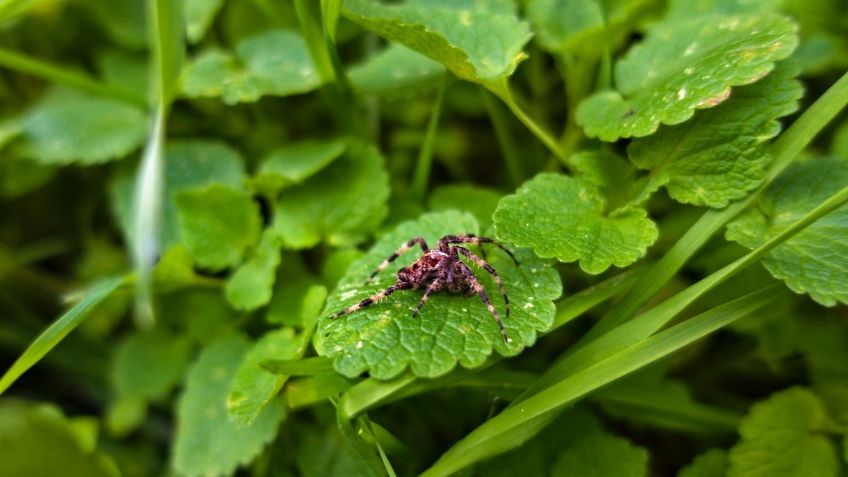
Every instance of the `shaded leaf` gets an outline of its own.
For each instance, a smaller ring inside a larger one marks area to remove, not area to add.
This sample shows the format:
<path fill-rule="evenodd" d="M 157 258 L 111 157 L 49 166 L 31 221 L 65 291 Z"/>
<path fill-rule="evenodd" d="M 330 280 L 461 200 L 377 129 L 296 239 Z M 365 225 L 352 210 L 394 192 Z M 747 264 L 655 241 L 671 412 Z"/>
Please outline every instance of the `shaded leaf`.
<path fill-rule="evenodd" d="M 228 279 L 225 288 L 225 295 L 228 301 L 236 310 L 252 310 L 268 304 L 271 298 L 276 275 L 276 270 L 281 258 L 280 243 L 275 231 L 271 229 L 266 229 L 261 238 L 259 244 L 249 249 L 245 261 Z"/>
<path fill-rule="evenodd" d="M 502 198 L 494 215 L 495 233 L 502 240 L 520 246 L 533 248 L 537 255 L 544 258 L 554 258 L 564 262 L 578 261 L 584 271 L 595 274 L 603 272 L 611 265 L 622 267 L 629 265 L 644 255 L 646 250 L 657 238 L 657 229 L 643 208 L 630 206 L 607 212 L 604 198 L 596 185 L 584 180 L 552 173 L 543 173 L 522 185 L 515 194 Z"/>
<path fill-rule="evenodd" d="M 303 38 L 293 31 L 281 30 L 272 30 L 243 40 L 237 45 L 235 54 L 217 49 L 208 50 L 202 53 L 189 64 L 183 73 L 183 90 L 189 97 L 221 97 L 225 103 L 254 102 L 264 95 L 283 96 L 308 92 L 318 87 L 320 80 L 311 60 Z"/>
<path fill-rule="evenodd" d="M 678 473 L 678 477 L 724 477 L 727 472 L 727 453 L 721 449 L 711 449 L 699 455 L 689 464 Z"/>
<path fill-rule="evenodd" d="M 744 476 L 749 477 L 782 475 L 787 477 L 802 476 L 826 477 L 838 475 L 839 466 L 835 447 L 821 432 L 828 427 L 828 420 L 823 407 L 814 394 L 802 388 L 792 388 L 772 395 L 768 399 L 753 406 L 748 416 L 743 420 L 740 430 L 741 440 L 729 452 L 729 462 L 728 477 Z"/>
<path fill-rule="evenodd" d="M 215 16 L 223 5 L 224 0 L 184 0 L 184 10 L 186 26 L 186 34 L 187 38 L 190 43 L 196 43 L 203 39 Z"/>
<path fill-rule="evenodd" d="M 276 204 L 273 225 L 280 235 L 285 246 L 296 249 L 312 247 L 321 241 L 334 245 L 345 245 L 361 241 L 365 234 L 375 229 L 386 215 L 389 191 L 387 174 L 383 168 L 384 160 L 376 147 L 357 142 L 349 144 L 347 153 L 322 170 L 299 185 L 284 190 L 280 195 Z"/>
<path fill-rule="evenodd" d="M 481 365 L 494 349 L 505 356 L 512 356 L 534 343 L 538 332 L 546 331 L 553 322 L 554 307 L 551 301 L 561 294 L 559 277 L 549 264 L 539 260 L 525 250 L 514 251 L 521 265 L 517 267 L 500 251 L 492 249 L 487 259 L 503 279 L 511 306 L 510 318 L 503 318 L 503 303 L 494 284 L 482 270 L 473 269 L 496 307 L 500 312 L 512 343 L 504 344 L 495 320 L 477 296 L 470 297 L 444 292 L 433 294 L 417 318 L 410 315 L 422 296 L 422 291 L 402 291 L 391 296 L 386 301 L 334 320 L 325 317 L 319 320 L 315 343 L 319 354 L 335 358 L 335 369 L 346 376 L 355 376 L 367 370 L 374 378 L 385 379 L 395 376 L 409 366 L 416 375 L 434 377 L 449 372 L 458 363 L 469 368 Z M 327 300 L 326 315 L 355 303 L 395 283 L 394 273 L 401 266 L 411 263 L 420 255 L 420 250 L 411 251 L 378 276 L 375 284 L 363 285 L 370 272 L 403 243 L 416 236 L 423 236 L 431 246 L 435 247 L 439 238 L 448 234 L 477 233 L 478 226 L 472 215 L 451 211 L 426 214 L 415 221 L 404 222 L 382 237 L 366 255 L 352 264 L 337 288 Z"/>
<path fill-rule="evenodd" d="M 176 193 L 175 198 L 180 226 L 180 234 L 190 253 L 198 265 L 212 269 L 221 269 L 237 265 L 241 260 L 247 248 L 256 243 L 260 233 L 261 223 L 259 207 L 248 193 L 217 184 L 213 184 L 201 189 L 185 190 Z"/>
<path fill-rule="evenodd" d="M 367 59 L 367 61 L 350 69 L 348 76 L 354 88 L 364 93 L 395 96 L 409 96 L 431 90 L 437 87 L 439 79 L 443 77 L 445 69 L 441 64 L 417 52 L 397 43 L 391 43 L 388 47 Z"/>
<path fill-rule="evenodd" d="M 597 432 L 588 435 L 578 440 L 560 454 L 551 471 L 551 475 L 557 477 L 565 477 L 578 475 L 588 477 L 618 476 L 625 477 L 642 477 L 648 475 L 648 454 L 644 449 L 633 445 L 626 439 L 605 433 Z"/>
<path fill-rule="evenodd" d="M 517 66 L 526 56 L 521 49 L 532 36 L 528 24 L 518 19 L 513 8 L 504 8 L 503 3 L 492 2 L 491 8 L 474 8 L 467 2 L 414 1 L 401 4 L 386 4 L 373 0 L 349 0 L 344 3 L 344 13 L 351 20 L 387 39 L 401 43 L 441 63 L 461 79 L 481 83 L 494 83 L 512 74 Z"/>
<path fill-rule="evenodd" d="M 120 158 L 137 149 L 144 141 L 147 131 L 147 119 L 140 109 L 115 100 L 100 98 L 69 90 L 55 89 L 43 97 L 28 113 L 23 120 L 21 134 L 16 149 L 21 156 L 33 159 L 45 164 L 56 164 L 61 165 L 75 163 L 86 165 L 100 163 Z"/>
<path fill-rule="evenodd" d="M 285 409 L 280 401 L 271 401 L 262 411 L 257 419 L 249 426 L 241 427 L 231 421 L 228 414 L 226 400 L 242 359 L 250 348 L 248 342 L 239 335 L 230 335 L 207 346 L 189 370 L 185 390 L 178 402 L 176 434 L 173 443 L 174 468 L 179 474 L 190 476 L 227 475 L 233 473 L 237 467 L 253 460 L 276 435 L 279 422 L 285 417 Z"/>
<path fill-rule="evenodd" d="M 290 328 L 283 328 L 267 333 L 252 346 L 243 357 L 230 386 L 226 404 L 231 419 L 238 425 L 242 427 L 252 424 L 266 407 L 276 397 L 286 380 L 287 376 L 272 373 L 260 365 L 264 361 L 271 359 L 294 359 L 302 352 L 303 345 L 301 337 L 295 335 L 294 330 Z"/>
<path fill-rule="evenodd" d="M 152 331 L 135 333 L 119 345 L 113 362 L 112 373 L 113 384 L 119 396 L 125 398 L 160 399 L 165 397 L 181 378 L 189 357 L 190 343 L 183 337 L 173 335 L 161 329 Z"/>
<path fill-rule="evenodd" d="M 634 140 L 628 148 L 630 158 L 639 168 L 651 170 L 651 180 L 666 187 L 670 196 L 680 202 L 703 206 L 724 207 L 731 201 L 739 199 L 762 183 L 770 157 L 763 146 L 781 130 L 777 118 L 790 114 L 797 109 L 802 90 L 800 83 L 793 79 L 798 69 L 787 64 L 782 64 L 764 79 L 752 85 L 736 88 L 729 100 L 712 109 L 700 112 L 684 124 L 662 128 L 651 136 Z"/>
<path fill-rule="evenodd" d="M 343 154 L 347 148 L 347 144 L 341 140 L 333 139 L 334 140 L 308 141 L 286 145 L 276 149 L 263 159 L 256 174 L 251 181 L 254 188 L 269 195 L 275 195 L 282 189 L 288 186 L 302 182 L 324 168 Z"/>
<path fill-rule="evenodd" d="M 428 201 L 428 209 L 433 210 L 447 210 L 452 209 L 470 212 L 480 225 L 480 229 L 484 231 L 488 230 L 492 223 L 492 216 L 502 195 L 497 191 L 469 184 L 452 184 L 435 188 L 430 195 Z"/>
<path fill-rule="evenodd" d="M 3 475 L 14 476 L 36 476 L 59 475 L 71 477 L 118 477 L 120 473 L 112 458 L 104 453 L 98 451 L 90 435 L 84 436 L 71 420 L 67 419 L 58 408 L 52 405 L 31 403 L 15 400 L 2 400 L 0 404 L 0 460 L 3 464 L 0 471 Z"/>
<path fill-rule="evenodd" d="M 672 125 L 681 123 L 691 118 L 695 110 L 714 107 L 730 97 L 731 87 L 752 83 L 769 73 L 776 62 L 787 57 L 797 45 L 796 25 L 783 17 L 768 15 L 749 15 L 732 17 L 703 17 L 688 21 L 663 24 L 651 30 L 644 41 L 630 50 L 615 66 L 616 91 L 600 92 L 583 101 L 577 109 L 577 120 L 588 136 L 610 141 L 623 137 L 641 137 L 654 133 L 660 124 Z"/>
<path fill-rule="evenodd" d="M 817 302 L 830 307 L 838 302 L 848 303 L 848 243 L 841 238 L 848 236 L 848 206 L 844 205 L 815 222 L 767 254 L 761 261 L 772 275 L 784 281 L 789 288 L 798 293 L 806 293 Z M 825 157 L 811 159 L 791 165 L 762 193 L 757 207 L 744 213 L 728 225 L 726 237 L 750 249 L 760 245 L 783 230 L 827 198 L 848 185 L 848 158 Z"/>

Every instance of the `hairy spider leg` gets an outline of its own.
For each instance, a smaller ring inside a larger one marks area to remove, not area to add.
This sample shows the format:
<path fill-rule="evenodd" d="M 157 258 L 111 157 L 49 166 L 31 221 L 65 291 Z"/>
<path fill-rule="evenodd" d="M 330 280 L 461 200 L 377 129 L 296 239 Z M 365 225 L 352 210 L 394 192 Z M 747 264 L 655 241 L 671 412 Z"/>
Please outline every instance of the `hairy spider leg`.
<path fill-rule="evenodd" d="M 500 329 L 504 342 L 508 344 L 508 343 L 512 342 L 508 336 L 503 323 L 499 315 L 489 299 L 482 286 L 476 278 L 471 270 L 467 265 L 460 261 L 458 261 L 460 269 L 461 269 L 466 279 L 471 285 L 473 289 L 478 295 L 488 309 L 490 313 L 496 321 Z"/>
<path fill-rule="evenodd" d="M 438 278 L 432 282 L 428 287 L 425 292 L 412 314 L 413 317 L 416 317 L 419 313 L 424 304 L 428 301 L 429 298 L 432 293 L 439 290 L 444 286 L 444 282 Z"/>
<path fill-rule="evenodd" d="M 393 285 L 380 292 L 353 305 L 335 313 L 329 317 L 333 319 L 349 314 L 376 303 L 398 290 L 411 289 L 415 285 L 408 283 L 399 284 Z"/>
<path fill-rule="evenodd" d="M 408 241 L 381 263 L 371 274 L 366 281 L 366 285 L 371 283 L 376 275 L 388 267 L 390 263 L 396 259 L 401 255 L 413 247 L 416 243 L 420 245 L 423 253 L 425 253 L 429 250 L 425 240 L 421 237 L 417 237 Z"/>
<path fill-rule="evenodd" d="M 453 246 L 452 250 L 457 251 L 465 256 L 475 263 L 478 266 L 482 268 L 492 275 L 498 286 L 504 301 L 506 318 L 509 318 L 510 312 L 509 300 L 502 279 L 492 266 L 484 260 L 474 254 L 470 251 L 460 246 Z"/>
<path fill-rule="evenodd" d="M 493 244 L 508 254 L 515 264 L 515 265 L 519 265 L 519 263 L 511 251 L 501 244 L 493 239 L 486 237 L 480 237 L 470 234 L 463 235 L 449 235 L 445 236 L 439 241 L 440 249 L 445 250 L 441 247 L 447 248 L 448 244 L 453 244 L 470 243 L 479 245 L 484 243 L 489 244 Z"/>

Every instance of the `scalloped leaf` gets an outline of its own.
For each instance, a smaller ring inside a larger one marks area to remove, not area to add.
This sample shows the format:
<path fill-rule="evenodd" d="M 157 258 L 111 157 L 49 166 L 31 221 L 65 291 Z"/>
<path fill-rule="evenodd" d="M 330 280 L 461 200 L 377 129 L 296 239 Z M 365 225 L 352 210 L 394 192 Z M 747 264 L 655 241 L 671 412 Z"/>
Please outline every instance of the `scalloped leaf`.
<path fill-rule="evenodd" d="M 297 358 L 304 347 L 302 338 L 295 335 L 294 330 L 290 328 L 284 328 L 267 333 L 252 346 L 242 359 L 231 385 L 227 402 L 227 408 L 232 420 L 240 426 L 247 426 L 254 422 L 265 407 L 269 405 L 279 392 L 286 380 L 287 376 L 272 373 L 259 364 L 266 360 L 275 359 L 285 360 Z"/>
<path fill-rule="evenodd" d="M 271 300 L 276 274 L 276 270 L 281 260 L 280 240 L 276 232 L 272 229 L 267 229 L 263 232 L 260 243 L 248 250 L 246 259 L 227 280 L 225 287 L 225 295 L 229 303 L 237 310 L 252 310 L 268 304 Z"/>
<path fill-rule="evenodd" d="M 611 142 L 623 137 L 641 137 L 654 133 L 660 124 L 672 125 L 681 123 L 691 118 L 695 110 L 713 107 L 730 98 L 731 87 L 753 83 L 771 72 L 775 62 L 786 58 L 798 44 L 797 26 L 786 18 L 773 15 L 745 15 L 732 17 L 707 16 L 688 21 L 662 24 L 650 31 L 645 41 L 634 47 L 615 65 L 616 91 L 600 92 L 581 102 L 577 110 L 577 121 L 588 136 Z"/>
<path fill-rule="evenodd" d="M 552 173 L 542 173 L 521 186 L 516 193 L 502 198 L 494 214 L 495 234 L 502 240 L 523 247 L 531 247 L 540 257 L 557 259 L 563 262 L 579 261 L 581 269 L 589 273 L 596 274 L 603 272 L 611 265 L 622 267 L 629 265 L 644 255 L 647 248 L 658 238 L 657 226 L 648 218 L 645 210 L 634 205 L 625 206 L 607 213 L 607 201 L 596 184 L 585 180 Z"/>
<path fill-rule="evenodd" d="M 663 184 L 672 198 L 683 203 L 720 208 L 744 196 L 762 183 L 770 158 L 763 146 L 781 130 L 777 119 L 795 112 L 803 92 L 801 85 L 794 77 L 798 72 L 797 68 L 789 64 L 781 64 L 764 79 L 754 84 L 737 88 L 729 100 L 714 108 L 700 112 L 684 124 L 661 128 L 656 134 L 632 141 L 628 149 L 629 157 L 639 168 L 651 170 L 651 179 L 656 185 Z"/>
<path fill-rule="evenodd" d="M 121 475 L 112 458 L 96 449 L 96 437 L 89 432 L 81 432 L 79 422 L 66 418 L 57 407 L 51 404 L 40 404 L 8 399 L 0 401 L 0 461 L 2 465 L 1 474 L 9 476 L 37 476 L 60 475 L 70 477 L 116 477 Z"/>
<path fill-rule="evenodd" d="M 250 181 L 253 188 L 265 194 L 273 196 L 286 187 L 302 182 L 322 169 L 341 156 L 347 150 L 347 144 L 343 141 L 338 139 L 306 141 L 285 145 L 274 150 L 263 159 L 256 174 Z"/>
<path fill-rule="evenodd" d="M 645 449 L 633 445 L 627 439 L 603 432 L 593 432 L 583 438 L 579 439 L 561 453 L 554 464 L 550 474 L 554 477 L 585 476 L 597 476 L 644 477 L 648 475 L 648 454 Z"/>
<path fill-rule="evenodd" d="M 247 249 L 258 241 L 261 229 L 261 219 L 259 206 L 248 193 L 219 184 L 212 184 L 203 188 L 179 191 L 174 195 L 180 227 L 180 234 L 190 254 L 198 265 L 214 270 L 218 270 L 237 265 L 242 259 Z"/>
<path fill-rule="evenodd" d="M 517 17 L 510 2 L 476 2 L 463 1 L 451 2 L 428 0 L 411 1 L 401 4 L 385 4 L 375 0 L 346 0 L 344 4 L 344 13 L 348 18 L 380 36 L 403 44 L 441 63 L 459 78 L 477 83 L 488 84 L 496 83 L 512 74 L 517 66 L 527 56 L 522 50 L 532 35 L 528 24 Z"/>
<path fill-rule="evenodd" d="M 414 374 L 424 377 L 434 377 L 447 373 L 459 363 L 469 368 L 481 365 L 494 349 L 504 356 L 513 356 L 534 343 L 538 333 L 546 331 L 553 323 L 555 307 L 551 301 L 561 294 L 560 277 L 547 262 L 540 260 L 527 250 L 514 250 L 521 265 L 516 267 L 504 253 L 491 246 L 487 258 L 503 279 L 511 306 L 511 316 L 503 321 L 512 342 L 507 344 L 503 342 L 496 322 L 477 296 L 469 297 L 444 292 L 433 294 L 417 318 L 410 314 L 422 297 L 423 291 L 406 291 L 395 293 L 383 302 L 334 320 L 325 315 L 318 323 L 315 345 L 320 355 L 335 358 L 334 369 L 351 378 L 368 370 L 370 375 L 379 379 L 387 379 L 397 375 L 409 366 Z M 363 285 L 365 280 L 373 270 L 401 244 L 414 237 L 422 235 L 432 248 L 444 234 L 478 233 L 478 224 L 470 214 L 453 211 L 424 214 L 418 220 L 401 223 L 392 231 L 384 235 L 366 255 L 352 264 L 338 286 L 328 298 L 325 313 L 334 312 L 370 296 L 395 282 L 394 272 L 417 259 L 421 252 L 411 250 L 378 276 L 375 284 Z M 503 303 L 496 287 L 484 271 L 472 267 L 487 291 L 492 302 L 503 316 Z"/>
<path fill-rule="evenodd" d="M 831 426 L 824 407 L 814 394 L 808 390 L 796 387 L 773 394 L 765 401 L 755 404 L 740 426 L 741 439 L 729 452 L 728 477 L 745 477 L 776 476 L 797 477 L 807 476 L 826 477 L 839 475 L 839 466 L 835 447 L 823 433 Z"/>
<path fill-rule="evenodd" d="M 197 360 L 189 370 L 185 390 L 178 402 L 176 434 L 173 443 L 174 468 L 180 475 L 195 476 L 232 474 L 238 466 L 249 462 L 259 454 L 265 445 L 275 437 L 279 423 L 285 416 L 285 408 L 280 400 L 273 400 L 266 405 L 253 423 L 243 428 L 230 420 L 226 404 L 231 384 L 249 347 L 248 341 L 240 335 L 231 335 L 216 341 L 204 348 Z"/>
<path fill-rule="evenodd" d="M 368 232 L 373 231 L 382 222 L 388 211 L 387 201 L 389 194 L 388 177 L 384 169 L 384 159 L 377 148 L 366 143 L 352 142 L 343 156 L 302 183 L 284 190 L 276 201 L 273 227 L 280 235 L 285 246 L 294 249 L 309 248 L 323 241 L 335 245 L 348 245 L 362 240 Z"/>
<path fill-rule="evenodd" d="M 789 288 L 798 293 L 808 293 L 813 300 L 827 306 L 834 306 L 837 302 L 848 303 L 848 242 L 843 238 L 848 236 L 848 205 L 844 205 L 815 222 L 761 258 L 763 264 L 773 276 L 784 281 Z M 726 238 L 752 250 L 779 233 L 831 195 L 848 185 L 848 158 L 825 157 L 810 159 L 790 165 L 761 195 L 757 208 L 747 211 L 727 226 Z"/>
<path fill-rule="evenodd" d="M 678 477 L 724 477 L 727 473 L 727 453 L 722 449 L 711 449 L 695 457 L 691 463 L 678 472 Z"/>
<path fill-rule="evenodd" d="M 45 95 L 22 119 L 20 135 L 14 145 L 17 153 L 22 157 L 33 159 L 43 164 L 58 165 L 74 164 L 91 165 L 121 158 L 134 151 L 143 143 L 147 133 L 147 118 L 141 109 L 119 101 L 92 96 L 75 91 L 57 88 Z"/>
<path fill-rule="evenodd" d="M 299 34 L 286 30 L 272 30 L 250 37 L 238 43 L 235 54 L 217 49 L 206 50 L 187 65 L 183 73 L 183 90 L 188 97 L 221 97 L 225 103 L 254 102 L 264 95 L 285 96 L 312 91 L 320 85 L 320 78 L 313 64 L 305 42 Z"/>
<path fill-rule="evenodd" d="M 382 95 L 394 97 L 410 96 L 434 89 L 438 84 L 438 80 L 443 77 L 445 70 L 443 65 L 401 44 L 391 43 L 388 47 L 367 59 L 367 61 L 350 69 L 348 76 L 354 88 L 364 93 Z"/>

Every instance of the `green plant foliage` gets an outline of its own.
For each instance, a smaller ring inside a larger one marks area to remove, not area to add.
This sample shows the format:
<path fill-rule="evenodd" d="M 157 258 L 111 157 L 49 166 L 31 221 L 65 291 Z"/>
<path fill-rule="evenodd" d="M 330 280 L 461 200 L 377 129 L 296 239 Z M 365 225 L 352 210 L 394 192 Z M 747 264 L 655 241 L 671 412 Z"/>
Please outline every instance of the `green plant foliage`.
<path fill-rule="evenodd" d="M 632 445 L 626 439 L 603 433 L 596 433 L 579 440 L 571 447 L 562 452 L 554 464 L 551 475 L 564 477 L 573 475 L 594 476 L 598 477 L 615 475 L 625 477 L 643 477 L 648 475 L 648 454 L 644 449 Z"/>
<path fill-rule="evenodd" d="M 252 310 L 268 304 L 271 299 L 276 273 L 281 257 L 279 238 L 273 229 L 267 229 L 263 234 L 259 243 L 248 250 L 245 262 L 231 275 L 226 284 L 225 293 L 227 300 L 234 308 L 242 310 Z"/>
<path fill-rule="evenodd" d="M 230 391 L 227 400 L 227 408 L 233 421 L 242 427 L 251 425 L 276 396 L 285 382 L 286 376 L 272 373 L 259 365 L 264 361 L 270 359 L 291 359 L 296 358 L 303 348 L 302 339 L 289 328 L 284 328 L 267 333 L 255 343 L 243 357 L 230 386 Z"/>
<path fill-rule="evenodd" d="M 247 193 L 217 184 L 213 184 L 204 188 L 177 192 L 175 198 L 180 226 L 180 233 L 193 259 L 199 266 L 211 269 L 221 269 L 236 265 L 240 262 L 248 247 L 257 242 L 260 233 L 261 219 L 258 206 Z"/>
<path fill-rule="evenodd" d="M 727 475 L 727 456 L 726 452 L 720 449 L 711 449 L 699 455 L 689 464 L 678 473 L 678 477 L 721 477 Z"/>
<path fill-rule="evenodd" d="M 340 140 L 329 140 L 327 141 L 310 141 L 293 144 L 276 149 L 263 159 L 256 174 L 252 179 L 252 183 L 255 189 L 273 196 L 285 187 L 300 183 L 316 173 L 341 156 L 347 148 L 347 144 Z"/>
<path fill-rule="evenodd" d="M 224 0 L 185 0 L 184 4 L 186 27 L 186 35 L 190 43 L 197 43 L 204 37 L 214 18 L 223 5 Z"/>
<path fill-rule="evenodd" d="M 496 191 L 471 185 L 457 184 L 434 189 L 430 195 L 428 206 L 431 210 L 442 210 L 457 209 L 471 213 L 480 225 L 480 229 L 484 231 L 488 230 L 492 223 L 492 216 L 502 195 Z"/>
<path fill-rule="evenodd" d="M 138 333 L 133 335 L 119 345 L 112 369 L 112 377 L 115 390 L 121 398 L 163 399 L 179 381 L 189 358 L 189 342 L 183 336 L 175 336 L 162 330 Z"/>
<path fill-rule="evenodd" d="M 835 446 L 822 432 L 829 428 L 830 424 L 824 408 L 815 395 L 803 388 L 792 388 L 773 395 L 767 400 L 755 405 L 740 427 L 741 440 L 729 452 L 727 477 L 780 475 L 789 476 L 837 476 L 839 465 Z"/>
<path fill-rule="evenodd" d="M 445 69 L 441 64 L 423 55 L 400 44 L 392 43 L 386 49 L 371 57 L 364 63 L 352 68 L 348 74 L 353 87 L 364 93 L 392 96 L 409 96 L 434 89 L 438 79 L 443 77 Z"/>
<path fill-rule="evenodd" d="M 190 97 L 221 97 L 225 103 L 254 102 L 264 95 L 283 96 L 308 92 L 319 86 L 320 81 L 303 39 L 295 32 L 283 30 L 273 30 L 243 40 L 236 46 L 235 54 L 217 49 L 208 50 L 197 56 L 186 68 L 183 74 L 183 92 Z"/>
<path fill-rule="evenodd" d="M 798 293 L 805 293 L 818 302 L 831 307 L 837 302 L 848 303 L 848 243 L 835 237 L 842 237 L 848 234 L 848 207 L 844 206 L 814 223 L 804 231 L 776 248 L 763 259 L 763 263 L 773 276 L 786 282 L 788 287 Z M 810 158 L 792 166 L 764 192 L 756 209 L 750 210 L 729 225 L 727 231 L 727 238 L 750 248 L 756 247 L 785 228 L 787 224 L 809 211 L 823 199 L 848 185 L 848 159 L 834 157 Z"/>
<path fill-rule="evenodd" d="M 672 125 L 681 123 L 691 118 L 695 110 L 714 107 L 731 97 L 731 87 L 753 83 L 768 74 L 775 62 L 787 57 L 797 45 L 796 25 L 782 16 L 705 17 L 686 22 L 673 22 L 659 25 L 651 30 L 643 43 L 634 47 L 615 65 L 616 90 L 598 93 L 581 103 L 577 112 L 577 120 L 588 136 L 610 141 L 625 137 L 641 137 L 654 133 L 660 124 Z"/>
<path fill-rule="evenodd" d="M 23 401 L 3 399 L 0 403 L 0 459 L 3 463 L 2 475 L 12 476 L 65 475 L 71 477 L 95 476 L 116 477 L 121 475 L 115 464 L 114 460 L 96 449 L 96 440 L 82 432 L 75 422 L 65 418 L 59 409 L 52 405 L 28 403 Z"/>
<path fill-rule="evenodd" d="M 248 352 L 249 345 L 246 339 L 236 334 L 219 339 L 206 347 L 188 372 L 185 390 L 179 400 L 177 412 L 177 427 L 174 442 L 174 468 L 180 475 L 230 475 L 239 466 L 250 462 L 276 434 L 278 425 L 285 415 L 285 410 L 279 401 L 271 401 L 261 412 L 252 424 L 242 427 L 230 420 L 226 401 L 232 381 L 236 378 L 241 362 Z"/>
<path fill-rule="evenodd" d="M 493 84 L 513 73 L 519 63 L 526 57 L 522 49 L 531 36 L 528 24 L 519 20 L 506 2 L 481 2 L 483 8 L 471 8 L 474 2 L 446 2 L 421 0 L 392 5 L 373 0 L 351 0 L 344 3 L 344 12 L 347 17 L 368 29 L 390 40 L 399 42 L 441 63 L 459 78 L 485 84 Z"/>
<path fill-rule="evenodd" d="M 692 119 L 684 124 L 661 128 L 656 134 L 632 141 L 628 149 L 630 158 L 639 168 L 650 170 L 652 182 L 664 184 L 671 197 L 680 202 L 713 207 L 725 207 L 729 201 L 740 199 L 749 191 L 762 183 L 770 158 L 764 144 L 779 132 L 780 126 L 776 119 L 794 112 L 802 92 L 801 84 L 793 78 L 797 71 L 791 66 L 782 64 L 764 79 L 752 85 L 736 88 L 730 99 L 714 108 L 700 112 Z"/>
<path fill-rule="evenodd" d="M 356 142 L 349 145 L 346 153 L 320 172 L 297 186 L 289 188 L 282 192 L 276 201 L 273 225 L 280 235 L 285 247 L 297 249 L 312 247 L 321 241 L 334 245 L 344 245 L 361 241 L 363 236 L 377 227 L 388 212 L 386 203 L 389 194 L 388 179 L 383 168 L 384 159 L 375 147 L 362 143 Z"/>
<path fill-rule="evenodd" d="M 478 298 L 442 293 L 432 295 L 418 317 L 412 317 L 411 312 L 421 298 L 421 292 L 398 292 L 384 302 L 334 320 L 325 317 L 319 320 L 315 346 L 321 355 L 335 358 L 335 369 L 347 376 L 355 376 L 367 370 L 373 376 L 384 379 L 399 375 L 408 365 L 416 375 L 431 377 L 442 375 L 454 368 L 457 362 L 468 368 L 481 365 L 494 349 L 506 356 L 514 355 L 535 342 L 538 333 L 546 331 L 552 323 L 554 309 L 551 301 L 560 294 L 559 279 L 547 263 L 522 250 L 515 251 L 520 264 L 517 268 L 504 254 L 495 250 L 488 254 L 489 261 L 503 279 L 511 305 L 511 316 L 503 321 L 512 343 L 503 342 L 494 319 Z M 347 273 L 327 301 L 326 312 L 332 312 L 355 303 L 385 288 L 394 282 L 394 273 L 400 266 L 389 267 L 372 285 L 363 285 L 370 272 L 402 244 L 411 238 L 421 236 L 433 247 L 442 236 L 454 233 L 478 233 L 478 225 L 471 215 L 448 211 L 426 214 L 416 221 L 404 222 L 382 237 L 368 253 L 349 267 Z M 486 272 L 475 269 L 497 309 L 503 310 L 502 302 L 492 281 L 483 276 Z M 415 260 L 414 252 L 408 253 L 414 256 L 398 260 L 397 264 L 408 264 Z"/>
<path fill-rule="evenodd" d="M 23 157 L 34 159 L 44 164 L 64 164 L 77 163 L 85 165 L 99 163 L 120 158 L 135 150 L 142 144 L 147 128 L 147 122 L 142 111 L 137 108 L 118 101 L 94 97 L 70 90 L 58 89 L 48 93 L 23 119 L 20 139 L 16 146 L 17 153 Z"/>
<path fill-rule="evenodd" d="M 495 231 L 500 239 L 519 246 L 532 247 L 539 256 L 566 262 L 579 261 L 583 271 L 595 274 L 603 272 L 611 265 L 622 267 L 629 265 L 645 254 L 646 249 L 656 240 L 658 233 L 655 224 L 648 218 L 645 210 L 636 206 L 627 206 L 607 212 L 604 196 L 596 185 L 588 181 L 557 174 L 543 173 L 521 186 L 516 194 L 502 198 L 494 215 Z"/>

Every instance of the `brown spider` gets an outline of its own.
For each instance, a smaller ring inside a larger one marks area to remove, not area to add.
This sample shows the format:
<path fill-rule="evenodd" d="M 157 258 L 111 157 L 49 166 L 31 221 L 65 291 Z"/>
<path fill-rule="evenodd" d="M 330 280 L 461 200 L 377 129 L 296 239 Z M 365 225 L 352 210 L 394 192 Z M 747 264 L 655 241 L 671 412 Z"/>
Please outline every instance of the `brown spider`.
<path fill-rule="evenodd" d="M 378 302 L 398 290 L 427 288 L 412 314 L 414 318 L 433 292 L 444 290 L 454 293 L 464 293 L 469 297 L 475 293 L 479 296 L 499 326 L 505 343 L 510 342 L 500 316 L 486 294 L 482 286 L 468 266 L 459 259 L 460 253 L 492 275 L 498 286 L 504 301 L 507 319 L 509 315 L 509 301 L 501 278 L 491 265 L 465 248 L 454 244 L 470 243 L 475 244 L 491 243 L 507 253 L 518 266 L 517 261 L 511 252 L 499 243 L 488 237 L 480 237 L 468 235 L 446 235 L 439 240 L 437 249 L 429 250 L 423 237 L 412 238 L 380 264 L 365 283 L 370 283 L 376 275 L 402 254 L 412 248 L 417 243 L 424 253 L 416 262 L 398 271 L 396 283 L 382 291 L 334 314 L 329 318 L 334 319 L 354 312 Z"/>

